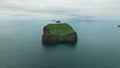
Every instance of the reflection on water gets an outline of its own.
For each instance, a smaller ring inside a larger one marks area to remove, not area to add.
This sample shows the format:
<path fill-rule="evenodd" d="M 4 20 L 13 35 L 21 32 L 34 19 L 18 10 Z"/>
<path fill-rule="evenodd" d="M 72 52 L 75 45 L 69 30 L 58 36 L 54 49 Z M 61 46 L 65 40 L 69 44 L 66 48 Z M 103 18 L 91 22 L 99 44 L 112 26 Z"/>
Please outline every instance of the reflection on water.
<path fill-rule="evenodd" d="M 49 49 L 53 48 L 62 47 L 60 46 L 66 47 L 71 49 L 75 49 L 76 48 L 76 44 L 78 43 L 74 43 L 70 42 L 72 43 L 62 43 L 52 44 L 48 44 L 50 43 L 43 44 L 44 50 L 46 48 L 48 49 L 51 48 Z"/>
<path fill-rule="evenodd" d="M 76 46 L 77 42 L 66 42 L 62 43 L 43 43 L 42 42 L 43 46 L 49 46 L 47 47 L 52 46 L 57 46 L 61 45 L 70 46 Z"/>

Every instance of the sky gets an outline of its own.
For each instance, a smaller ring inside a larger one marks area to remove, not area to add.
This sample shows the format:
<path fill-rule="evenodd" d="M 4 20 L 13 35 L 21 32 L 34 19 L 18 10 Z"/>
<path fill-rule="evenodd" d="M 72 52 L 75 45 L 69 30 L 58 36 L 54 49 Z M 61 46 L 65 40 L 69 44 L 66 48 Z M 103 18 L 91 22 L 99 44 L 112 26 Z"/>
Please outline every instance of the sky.
<path fill-rule="evenodd" d="M 120 16 L 120 0 L 0 0 L 0 20 L 6 20 L 23 19 L 63 19 L 80 18 L 85 18 L 89 17 L 96 18 L 119 18 Z"/>

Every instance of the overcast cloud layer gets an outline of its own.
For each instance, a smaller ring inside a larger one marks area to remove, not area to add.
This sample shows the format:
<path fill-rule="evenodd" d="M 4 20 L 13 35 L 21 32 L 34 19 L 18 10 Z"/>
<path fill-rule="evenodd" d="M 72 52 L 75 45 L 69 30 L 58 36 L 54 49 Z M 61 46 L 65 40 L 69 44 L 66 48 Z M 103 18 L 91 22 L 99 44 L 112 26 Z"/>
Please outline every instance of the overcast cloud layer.
<path fill-rule="evenodd" d="M 0 20 L 18 19 L 59 19 L 72 18 L 87 17 L 91 16 L 89 17 L 120 17 L 120 0 L 0 0 Z"/>

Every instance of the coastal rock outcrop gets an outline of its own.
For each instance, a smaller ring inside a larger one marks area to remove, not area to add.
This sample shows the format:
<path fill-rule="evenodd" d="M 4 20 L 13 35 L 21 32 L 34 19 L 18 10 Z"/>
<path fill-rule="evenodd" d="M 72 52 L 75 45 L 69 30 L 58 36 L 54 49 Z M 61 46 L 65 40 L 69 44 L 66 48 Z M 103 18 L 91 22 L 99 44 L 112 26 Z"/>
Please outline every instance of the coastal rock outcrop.
<path fill-rule="evenodd" d="M 63 23 L 59 24 L 49 24 L 44 27 L 43 31 L 42 42 L 45 43 L 55 43 L 68 42 L 76 42 L 77 40 L 77 34 L 76 33 L 71 26 L 66 23 Z"/>

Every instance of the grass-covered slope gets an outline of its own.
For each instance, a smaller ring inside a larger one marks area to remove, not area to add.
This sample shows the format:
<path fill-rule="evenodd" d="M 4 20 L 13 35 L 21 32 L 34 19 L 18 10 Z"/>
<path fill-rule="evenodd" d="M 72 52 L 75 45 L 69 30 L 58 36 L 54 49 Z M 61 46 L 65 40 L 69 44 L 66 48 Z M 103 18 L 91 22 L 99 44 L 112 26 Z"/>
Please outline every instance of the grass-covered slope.
<path fill-rule="evenodd" d="M 50 34 L 53 34 L 59 36 L 63 36 L 71 33 L 74 32 L 73 28 L 69 25 L 66 23 L 61 23 L 59 24 L 48 24 L 46 27 L 50 30 Z"/>

